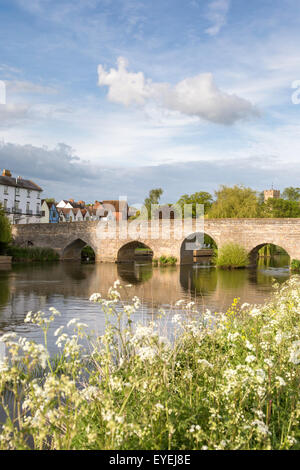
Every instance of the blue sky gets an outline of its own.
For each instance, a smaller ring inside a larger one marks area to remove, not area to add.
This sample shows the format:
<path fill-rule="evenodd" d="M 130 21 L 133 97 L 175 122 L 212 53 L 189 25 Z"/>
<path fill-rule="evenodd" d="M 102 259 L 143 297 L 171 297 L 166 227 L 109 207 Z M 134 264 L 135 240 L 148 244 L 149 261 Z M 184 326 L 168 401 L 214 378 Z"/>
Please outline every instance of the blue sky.
<path fill-rule="evenodd" d="M 174 202 L 183 194 L 203 190 L 212 191 L 222 184 L 243 184 L 261 190 L 273 185 L 281 189 L 290 185 L 299 186 L 300 106 L 292 103 L 292 83 L 300 79 L 299 27 L 300 3 L 296 0 L 150 0 L 0 0 L 0 79 L 6 83 L 6 104 L 0 104 L 0 168 L 8 167 L 16 174 L 32 178 L 44 188 L 45 195 L 58 198 L 105 199 L 126 195 L 131 202 L 141 202 L 152 187 L 164 188 L 164 201 Z"/>

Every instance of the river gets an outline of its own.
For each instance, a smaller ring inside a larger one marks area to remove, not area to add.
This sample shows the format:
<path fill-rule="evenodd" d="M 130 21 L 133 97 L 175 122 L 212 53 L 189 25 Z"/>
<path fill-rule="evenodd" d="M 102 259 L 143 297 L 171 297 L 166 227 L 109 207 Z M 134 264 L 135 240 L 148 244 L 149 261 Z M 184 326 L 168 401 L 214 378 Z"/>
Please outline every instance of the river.
<path fill-rule="evenodd" d="M 34 325 L 24 323 L 24 319 L 28 311 L 48 311 L 52 306 L 61 312 L 51 327 L 50 334 L 61 325 L 66 325 L 72 317 L 88 324 L 89 331 L 100 335 L 104 330 L 104 315 L 100 306 L 89 301 L 90 295 L 98 291 L 105 298 L 109 288 L 118 278 L 122 285 L 133 285 L 122 289 L 123 300 L 128 300 L 137 295 L 142 301 L 141 307 L 134 317 L 135 321 L 145 321 L 156 318 L 160 307 L 170 311 L 178 299 L 195 302 L 200 313 L 206 309 L 213 311 L 224 312 L 231 304 L 234 298 L 239 297 L 241 303 L 246 302 L 257 304 L 262 303 L 271 296 L 273 281 L 283 282 L 289 278 L 288 257 L 281 255 L 267 260 L 261 259 L 257 269 L 250 269 L 225 271 L 202 265 L 166 267 L 154 267 L 148 264 L 84 264 L 68 262 L 41 264 L 36 263 L 16 264 L 9 268 L 0 268 L 0 336 L 7 332 L 14 332 L 38 342 L 42 341 L 41 331 Z M 50 337 L 49 348 L 52 353 L 56 352 L 55 339 Z"/>

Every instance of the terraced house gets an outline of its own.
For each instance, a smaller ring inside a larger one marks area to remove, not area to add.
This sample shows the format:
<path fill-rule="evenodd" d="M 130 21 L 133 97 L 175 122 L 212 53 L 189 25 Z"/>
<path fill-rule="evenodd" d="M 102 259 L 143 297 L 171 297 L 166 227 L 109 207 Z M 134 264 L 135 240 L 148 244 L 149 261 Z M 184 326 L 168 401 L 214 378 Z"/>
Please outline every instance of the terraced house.
<path fill-rule="evenodd" d="M 30 180 L 26 180 L 19 176 L 13 177 L 10 171 L 4 168 L 0 177 L 0 201 L 9 219 L 12 224 L 20 224 L 39 223 L 42 215 L 41 202 L 41 195 L 43 190 L 36 184 Z"/>

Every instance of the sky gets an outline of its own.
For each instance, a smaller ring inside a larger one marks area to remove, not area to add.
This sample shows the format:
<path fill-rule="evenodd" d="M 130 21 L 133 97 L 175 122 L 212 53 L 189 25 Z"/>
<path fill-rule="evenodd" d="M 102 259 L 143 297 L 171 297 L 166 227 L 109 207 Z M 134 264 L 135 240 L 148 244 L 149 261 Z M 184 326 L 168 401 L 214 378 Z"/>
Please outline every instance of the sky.
<path fill-rule="evenodd" d="M 0 168 L 9 168 L 15 176 L 32 179 L 43 188 L 45 197 L 82 199 L 88 202 L 127 196 L 131 204 L 142 203 L 150 189 L 161 187 L 164 191 L 162 202 L 176 202 L 181 195 L 202 191 L 214 192 L 221 185 L 243 184 L 259 191 L 273 187 L 283 189 L 288 186 L 299 186 L 300 168 L 300 77 L 299 28 L 300 4 L 298 0 L 139 0 L 0 0 Z"/>

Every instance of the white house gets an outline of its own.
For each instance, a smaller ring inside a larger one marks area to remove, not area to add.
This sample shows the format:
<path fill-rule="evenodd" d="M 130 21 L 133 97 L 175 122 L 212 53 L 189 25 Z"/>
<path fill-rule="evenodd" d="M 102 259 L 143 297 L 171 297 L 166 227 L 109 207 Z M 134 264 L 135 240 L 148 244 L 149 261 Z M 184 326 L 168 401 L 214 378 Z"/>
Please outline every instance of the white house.
<path fill-rule="evenodd" d="M 30 180 L 26 180 L 20 177 L 12 177 L 11 172 L 8 170 L 4 169 L 0 178 L 0 202 L 2 205 L 7 216 L 12 224 L 16 224 L 39 223 L 42 215 L 41 206 L 41 195 L 43 190 L 36 184 Z"/>

